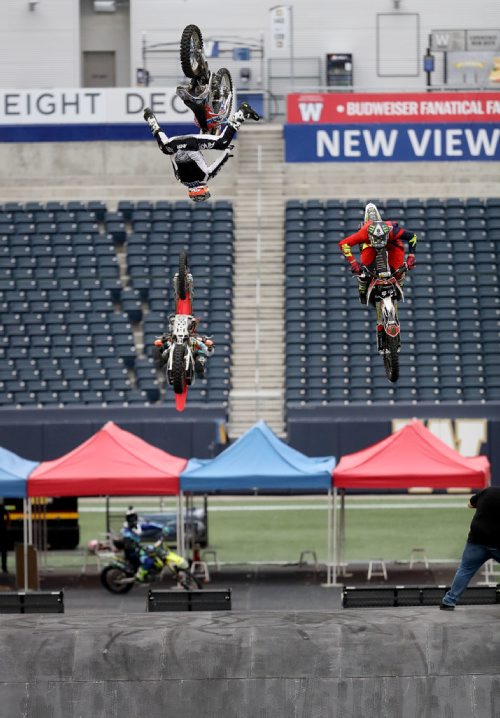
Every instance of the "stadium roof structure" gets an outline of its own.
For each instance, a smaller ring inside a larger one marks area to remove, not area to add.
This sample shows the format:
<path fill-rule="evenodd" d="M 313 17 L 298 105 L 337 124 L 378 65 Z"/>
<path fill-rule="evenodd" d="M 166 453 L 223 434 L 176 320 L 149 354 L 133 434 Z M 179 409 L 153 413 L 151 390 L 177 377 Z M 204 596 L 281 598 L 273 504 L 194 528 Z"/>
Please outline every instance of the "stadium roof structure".
<path fill-rule="evenodd" d="M 414 488 L 449 489 L 453 488 L 478 489 L 486 487 L 490 481 L 490 464 L 486 456 L 464 457 L 435 436 L 417 419 L 385 439 L 361 451 L 342 457 L 334 472 L 333 482 L 336 489 L 405 489 Z"/>
<path fill-rule="evenodd" d="M 309 493 L 327 492 L 331 487 L 331 477 L 335 462 L 335 457 L 310 458 L 282 442 L 263 421 L 259 421 L 235 442 L 213 459 L 207 460 L 191 459 L 181 475 L 181 491 L 191 491 L 195 493 Z"/>
<path fill-rule="evenodd" d="M 25 459 L 10 451 L 4 448 L 0 447 L 0 496 L 7 498 L 25 498 L 27 495 L 27 478 L 40 463 Z"/>
<path fill-rule="evenodd" d="M 107 422 L 99 431 L 70 452 L 55 460 L 42 462 L 30 475 L 28 481 L 28 497 L 120 495 L 130 496 L 153 495 L 179 495 L 179 476 L 187 463 L 186 459 L 173 456 L 129 432 L 122 429 L 112 422 Z"/>

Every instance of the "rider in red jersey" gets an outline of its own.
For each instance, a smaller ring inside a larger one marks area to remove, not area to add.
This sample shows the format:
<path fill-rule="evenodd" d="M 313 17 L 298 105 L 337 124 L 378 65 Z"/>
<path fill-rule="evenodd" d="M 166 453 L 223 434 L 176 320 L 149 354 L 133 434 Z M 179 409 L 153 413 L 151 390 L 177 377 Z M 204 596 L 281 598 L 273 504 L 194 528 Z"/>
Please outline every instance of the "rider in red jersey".
<path fill-rule="evenodd" d="M 417 239 L 415 234 L 401 227 L 395 222 L 383 221 L 377 207 L 372 203 L 368 203 L 365 209 L 365 219 L 364 223 L 357 232 L 339 241 L 339 247 L 351 267 L 351 271 L 358 276 L 358 284 L 360 303 L 367 304 L 367 292 L 369 277 L 363 273 L 361 265 L 370 266 L 375 260 L 375 250 L 371 244 L 371 237 L 387 236 L 387 251 L 389 264 L 400 284 L 404 281 L 406 270 L 412 270 L 415 266 L 415 254 Z M 360 244 L 360 260 L 361 264 L 357 261 L 352 253 L 352 248 Z M 405 263 L 403 240 L 407 241 L 410 247 L 410 252 Z"/>

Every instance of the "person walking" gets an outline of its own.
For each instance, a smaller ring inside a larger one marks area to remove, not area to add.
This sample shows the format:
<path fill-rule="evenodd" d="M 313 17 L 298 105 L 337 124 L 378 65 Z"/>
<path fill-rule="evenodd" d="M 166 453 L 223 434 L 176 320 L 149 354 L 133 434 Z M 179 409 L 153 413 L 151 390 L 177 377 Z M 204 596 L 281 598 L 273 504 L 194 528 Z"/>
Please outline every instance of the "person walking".
<path fill-rule="evenodd" d="M 468 506 L 476 511 L 471 523 L 469 533 L 460 564 L 458 568 L 449 591 L 444 595 L 440 606 L 441 610 L 454 610 L 459 598 L 466 589 L 472 577 L 487 560 L 492 559 L 500 563 L 500 487 L 489 487 L 471 496 Z"/>

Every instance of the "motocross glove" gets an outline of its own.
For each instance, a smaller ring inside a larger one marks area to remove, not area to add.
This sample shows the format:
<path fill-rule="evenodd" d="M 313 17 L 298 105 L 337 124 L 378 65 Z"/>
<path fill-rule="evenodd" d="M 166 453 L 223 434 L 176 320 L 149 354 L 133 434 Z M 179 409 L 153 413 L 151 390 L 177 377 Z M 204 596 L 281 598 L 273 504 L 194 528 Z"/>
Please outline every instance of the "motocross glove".
<path fill-rule="evenodd" d="M 414 254 L 409 254 L 406 261 L 407 267 L 410 271 L 414 269 L 416 263 Z"/>
<path fill-rule="evenodd" d="M 149 107 L 146 107 L 144 111 L 144 118 L 148 124 L 154 136 L 160 129 L 160 127 L 153 112 Z"/>
<path fill-rule="evenodd" d="M 351 268 L 351 272 L 356 275 L 360 275 L 362 270 L 360 265 L 355 259 L 354 261 L 350 263 Z"/>

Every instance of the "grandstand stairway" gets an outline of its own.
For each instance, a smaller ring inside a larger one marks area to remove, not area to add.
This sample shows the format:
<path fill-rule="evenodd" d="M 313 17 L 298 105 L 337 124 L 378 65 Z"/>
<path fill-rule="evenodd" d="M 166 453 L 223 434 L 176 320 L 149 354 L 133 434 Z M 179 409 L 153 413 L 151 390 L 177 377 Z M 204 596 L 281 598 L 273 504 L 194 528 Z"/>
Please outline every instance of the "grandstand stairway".
<path fill-rule="evenodd" d="M 233 318 L 232 383 L 229 406 L 229 427 L 231 436 L 238 436 L 259 419 L 264 418 L 276 433 L 284 434 L 283 396 L 284 386 L 284 352 L 283 229 L 284 223 L 283 176 L 284 171 L 282 130 L 280 126 L 253 126 L 239 133 L 237 157 L 239 164 L 236 183 L 235 214 L 235 264 Z"/>

